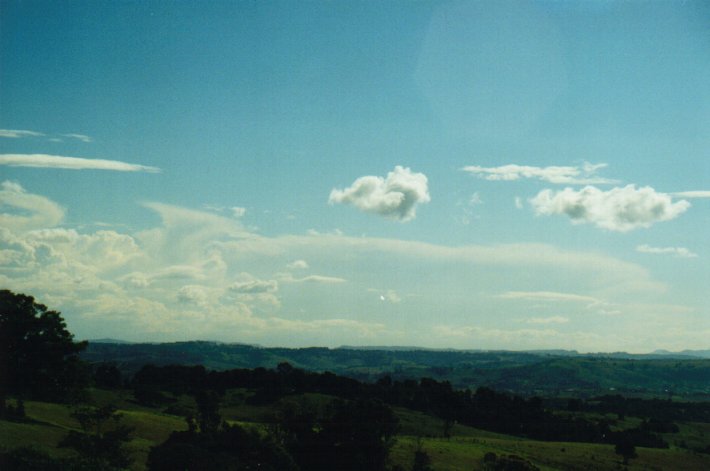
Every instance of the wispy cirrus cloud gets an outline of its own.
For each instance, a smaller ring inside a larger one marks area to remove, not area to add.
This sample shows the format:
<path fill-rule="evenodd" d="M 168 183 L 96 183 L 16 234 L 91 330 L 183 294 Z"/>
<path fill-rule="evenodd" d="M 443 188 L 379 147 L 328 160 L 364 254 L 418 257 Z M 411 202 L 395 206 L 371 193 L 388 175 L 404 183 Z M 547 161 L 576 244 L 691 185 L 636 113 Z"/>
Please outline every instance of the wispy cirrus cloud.
<path fill-rule="evenodd" d="M 643 244 L 636 247 L 636 251 L 642 253 L 650 254 L 667 255 L 671 255 L 682 258 L 694 258 L 698 256 L 697 254 L 684 247 L 653 247 L 647 244 Z"/>
<path fill-rule="evenodd" d="M 45 136 L 45 134 L 39 132 L 27 130 L 20 130 L 0 129 L 0 138 L 13 138 L 38 137 Z"/>
<path fill-rule="evenodd" d="M 656 223 L 676 218 L 690 207 L 690 203 L 684 200 L 674 202 L 670 194 L 657 192 L 651 187 L 636 188 L 634 184 L 603 191 L 591 185 L 579 190 L 568 188 L 557 192 L 547 189 L 540 192 L 530 202 L 538 215 L 567 215 L 575 224 L 590 223 L 600 228 L 620 232 L 626 232 L 639 228 L 647 228 Z"/>
<path fill-rule="evenodd" d="M 466 166 L 462 170 L 483 179 L 491 181 L 516 181 L 522 179 L 536 179 L 556 184 L 611 184 L 617 181 L 595 176 L 598 170 L 607 166 L 607 164 L 596 164 L 584 163 L 581 167 L 575 166 L 556 166 L 540 167 L 512 164 L 496 167 Z"/>
<path fill-rule="evenodd" d="M 372 213 L 403 222 L 416 218 L 416 208 L 418 204 L 427 203 L 431 200 L 428 189 L 428 178 L 422 173 L 414 173 L 408 168 L 396 166 L 394 170 L 388 173 L 386 178 L 375 176 L 363 176 L 354 181 L 350 187 L 342 190 L 334 189 L 330 192 L 329 203 L 337 203 L 350 204 L 366 212 Z"/>
<path fill-rule="evenodd" d="M 503 299 L 517 299 L 533 301 L 560 302 L 573 302 L 596 303 L 600 302 L 599 300 L 593 297 L 569 293 L 565 293 L 545 291 L 509 291 L 498 296 Z"/>
<path fill-rule="evenodd" d="M 15 139 L 33 137 L 46 137 L 53 142 L 61 142 L 64 138 L 75 139 L 85 143 L 93 142 L 93 139 L 87 135 L 78 133 L 48 134 L 42 132 L 29 130 L 0 129 L 0 138 L 13 138 Z"/>
<path fill-rule="evenodd" d="M 132 172 L 140 172 L 157 173 L 161 172 L 160 168 L 138 164 L 133 164 L 120 161 L 62 156 L 43 154 L 0 154 L 0 165 L 16 167 L 49 168 L 76 170 L 102 170 Z"/>
<path fill-rule="evenodd" d="M 70 133 L 66 134 L 61 134 L 62 137 L 64 137 L 78 140 L 85 143 L 89 143 L 93 141 L 93 140 L 90 136 L 83 134 L 73 133 Z"/>

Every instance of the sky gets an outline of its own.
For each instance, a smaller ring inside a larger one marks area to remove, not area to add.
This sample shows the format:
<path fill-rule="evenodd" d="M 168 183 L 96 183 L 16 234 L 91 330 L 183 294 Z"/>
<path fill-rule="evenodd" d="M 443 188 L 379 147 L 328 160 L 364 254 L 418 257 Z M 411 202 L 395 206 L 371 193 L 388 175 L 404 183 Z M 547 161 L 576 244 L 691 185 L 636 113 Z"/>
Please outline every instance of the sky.
<path fill-rule="evenodd" d="M 707 2 L 415 1 L 360 2 L 224 1 L 84 1 L 0 0 L 0 287 L 28 294 L 62 314 L 76 338 L 161 342 L 199 339 L 276 346 L 410 346 L 465 349 L 574 349 L 581 352 L 710 349 L 710 8 Z"/>

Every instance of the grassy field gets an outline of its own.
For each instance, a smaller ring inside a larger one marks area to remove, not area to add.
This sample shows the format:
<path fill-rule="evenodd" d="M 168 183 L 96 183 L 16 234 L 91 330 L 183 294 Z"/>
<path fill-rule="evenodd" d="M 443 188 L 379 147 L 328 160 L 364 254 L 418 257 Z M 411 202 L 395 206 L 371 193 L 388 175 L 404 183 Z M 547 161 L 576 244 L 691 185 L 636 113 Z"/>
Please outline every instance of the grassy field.
<path fill-rule="evenodd" d="M 491 452 L 504 457 L 515 455 L 544 470 L 662 470 L 707 471 L 710 467 L 710 456 L 690 452 L 674 445 L 676 441 L 684 441 L 689 445 L 703 445 L 710 441 L 710 424 L 687 423 L 680 425 L 680 433 L 666 436 L 670 449 L 637 448 L 637 456 L 625 467 L 611 445 L 573 443 L 541 442 L 498 434 L 456 424 L 450 430 L 450 438 L 444 438 L 444 424 L 442 420 L 422 413 L 402 408 L 394 408 L 400 422 L 400 432 L 392 449 L 390 462 L 411 470 L 415 450 L 425 450 L 431 459 L 432 468 L 437 471 L 470 471 L 482 469 L 484 454 Z M 30 445 L 41 449 L 54 456 L 68 456 L 71 452 L 56 446 L 69 430 L 78 429 L 78 424 L 71 416 L 71 407 L 64 405 L 28 401 L 25 406 L 28 420 L 20 423 L 16 422 L 0 421 L 0 446 L 7 448 Z M 146 408 L 133 402 L 129 392 L 98 391 L 93 391 L 93 398 L 98 404 L 112 403 L 118 406 L 124 424 L 134 428 L 133 438 L 129 446 L 134 458 L 133 470 L 143 470 L 149 449 L 164 441 L 172 431 L 187 429 L 184 417 L 165 413 L 164 408 Z M 233 390 L 225 397 L 221 413 L 225 420 L 259 426 L 275 413 L 277 407 L 288 407 L 288 400 L 314 407 L 326 407 L 333 397 L 312 394 L 283 399 L 281 405 L 261 406 L 246 405 L 244 401 L 249 392 L 242 390 Z M 185 411 L 195 407 L 191 398 L 184 396 L 178 398 L 177 404 Z"/>

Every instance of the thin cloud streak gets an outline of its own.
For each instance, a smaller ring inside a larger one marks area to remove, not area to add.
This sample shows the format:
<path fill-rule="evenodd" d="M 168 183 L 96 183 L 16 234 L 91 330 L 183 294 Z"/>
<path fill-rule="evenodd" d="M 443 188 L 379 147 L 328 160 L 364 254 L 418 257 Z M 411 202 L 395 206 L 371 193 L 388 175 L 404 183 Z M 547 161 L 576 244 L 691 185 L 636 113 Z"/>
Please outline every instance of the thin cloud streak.
<path fill-rule="evenodd" d="M 130 172 L 160 173 L 162 170 L 156 167 L 128 163 L 120 161 L 62 156 L 43 154 L 0 154 L 0 165 L 5 165 L 15 167 L 48 168 L 52 168 L 74 170 L 104 170 Z"/>
<path fill-rule="evenodd" d="M 673 255 L 677 257 L 684 258 L 696 258 L 698 255 L 695 253 L 684 247 L 653 247 L 646 244 L 636 246 L 636 251 L 642 253 L 650 254 L 667 255 Z"/>
<path fill-rule="evenodd" d="M 461 169 L 466 172 L 488 181 L 516 181 L 522 179 L 536 179 L 556 184 L 613 184 L 617 181 L 595 176 L 597 170 L 604 168 L 608 164 L 596 164 L 584 163 L 582 167 L 570 166 L 558 166 L 538 167 L 512 164 L 496 167 L 466 166 Z"/>
<path fill-rule="evenodd" d="M 0 129 L 0 138 L 15 138 L 34 137 L 38 137 L 46 135 L 40 132 L 25 130 L 18 130 Z"/>

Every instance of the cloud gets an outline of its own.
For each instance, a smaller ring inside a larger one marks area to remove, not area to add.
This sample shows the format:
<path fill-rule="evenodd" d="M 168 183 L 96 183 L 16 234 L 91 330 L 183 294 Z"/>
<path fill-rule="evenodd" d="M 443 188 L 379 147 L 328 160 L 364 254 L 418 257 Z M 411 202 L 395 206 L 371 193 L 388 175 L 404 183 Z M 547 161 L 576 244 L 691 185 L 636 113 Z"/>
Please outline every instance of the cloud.
<path fill-rule="evenodd" d="M 343 278 L 331 276 L 317 275 L 311 275 L 299 278 L 295 277 L 290 273 L 277 273 L 275 276 L 283 283 L 302 283 L 325 284 L 338 284 L 347 282 L 347 280 Z"/>
<path fill-rule="evenodd" d="M 81 158 L 41 154 L 0 154 L 0 165 L 5 165 L 15 167 L 50 168 L 77 170 L 105 170 L 131 172 L 140 172 L 157 173 L 161 171 L 160 168 L 111 160 Z"/>
<path fill-rule="evenodd" d="M 601 228 L 613 231 L 626 232 L 639 228 L 647 228 L 656 223 L 673 219 L 683 213 L 691 206 L 685 199 L 674 203 L 669 194 L 659 193 L 650 187 L 636 188 L 633 184 L 604 191 L 590 185 L 578 191 L 570 188 L 557 192 L 547 189 L 542 191 L 529 201 L 538 215 L 565 214 L 576 224 L 583 223 L 591 223 Z"/>
<path fill-rule="evenodd" d="M 61 206 L 43 196 L 27 193 L 20 184 L 5 180 L 0 186 L 0 226 L 15 230 L 28 230 L 56 226 L 63 220 L 65 211 Z"/>
<path fill-rule="evenodd" d="M 177 294 L 177 298 L 179 302 L 184 303 L 190 303 L 200 305 L 204 305 L 208 302 L 209 297 L 208 293 L 205 287 L 198 285 L 187 285 L 180 288 Z"/>
<path fill-rule="evenodd" d="M 492 316 L 480 316 L 491 328 L 511 320 L 562 315 L 574 320 L 591 310 L 596 298 L 619 301 L 636 296 L 649 298 L 663 292 L 664 285 L 653 280 L 648 270 L 640 265 L 591 252 L 570 251 L 543 244 L 505 244 L 449 246 L 406 240 L 348 236 L 343 234 L 261 236 L 245 230 L 235 218 L 156 203 L 148 203 L 162 218 L 154 227 L 140 232 L 99 230 L 86 225 L 80 230 L 50 227 L 21 232 L 0 223 L 0 284 L 16 291 L 30 293 L 66 314 L 73 331 L 81 338 L 90 338 L 97 332 L 122 332 L 132 340 L 178 340 L 197 337 L 231 341 L 286 343 L 293 346 L 343 344 L 358 334 L 370 339 L 447 344 L 449 339 L 433 335 L 434 324 L 440 321 L 426 314 L 445 311 L 452 322 L 472 322 L 474 312 L 493 312 Z M 471 346 L 479 337 L 490 347 L 529 344 L 530 348 L 547 344 L 534 334 L 478 333 L 471 331 L 472 336 L 461 339 L 460 347 Z M 408 303 L 406 316 L 386 316 L 387 312 L 404 304 L 411 296 L 416 292 L 417 302 Z M 502 293 L 499 279 L 521 289 L 500 295 L 513 301 L 487 296 L 487 292 Z M 7 182 L 4 191 L 24 192 L 19 184 Z M 570 324 L 550 322 L 540 328 L 569 328 Z M 603 319 L 622 323 L 629 311 L 624 303 L 624 316 Z M 551 311 L 551 304 L 562 301 L 565 311 Z M 595 298 L 570 293 L 594 293 Z M 567 338 L 561 334 L 552 338 L 556 342 Z M 542 291 L 552 286 L 562 292 Z"/>
<path fill-rule="evenodd" d="M 246 208 L 240 207 L 231 207 L 230 210 L 232 214 L 235 218 L 239 218 L 243 217 L 246 213 Z"/>
<path fill-rule="evenodd" d="M 61 134 L 61 136 L 79 140 L 85 143 L 89 143 L 93 141 L 93 139 L 89 136 L 82 134 L 73 133 L 69 133 L 67 134 Z"/>
<path fill-rule="evenodd" d="M 229 290 L 238 293 L 248 294 L 267 293 L 278 291 L 278 282 L 274 280 L 249 280 L 251 281 L 236 282 L 229 286 Z"/>
<path fill-rule="evenodd" d="M 710 191 L 685 191 L 683 192 L 678 192 L 672 193 L 673 196 L 681 198 L 710 198 Z"/>
<path fill-rule="evenodd" d="M 24 130 L 14 130 L 0 129 L 0 138 L 16 138 L 33 137 L 37 137 L 44 136 L 44 134 L 39 132 Z"/>
<path fill-rule="evenodd" d="M 290 262 L 287 266 L 288 269 L 296 270 L 294 269 L 308 269 L 309 267 L 308 263 L 304 260 L 296 260 L 291 263 Z"/>
<path fill-rule="evenodd" d="M 330 194 L 329 203 L 336 203 L 351 204 L 361 210 L 403 222 L 416 218 L 416 206 L 421 203 L 428 203 L 430 199 L 427 177 L 421 173 L 414 173 L 408 168 L 396 166 L 394 170 L 388 173 L 386 178 L 375 176 L 366 176 L 358 178 L 350 187 L 343 190 L 333 189 Z"/>
<path fill-rule="evenodd" d="M 596 164 L 584 163 L 582 167 L 566 166 L 553 166 L 543 167 L 525 166 L 513 164 L 495 167 L 466 166 L 462 170 L 489 181 L 516 181 L 524 178 L 529 179 L 537 179 L 557 184 L 606 184 L 615 183 L 615 181 L 595 176 L 597 170 L 606 167 L 606 164 Z"/>
<path fill-rule="evenodd" d="M 697 254 L 684 247 L 654 247 L 644 244 L 636 247 L 636 251 L 641 253 L 654 254 L 667 254 L 674 255 L 681 258 L 693 258 L 697 257 Z"/>

